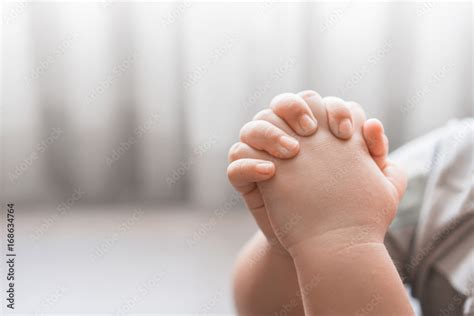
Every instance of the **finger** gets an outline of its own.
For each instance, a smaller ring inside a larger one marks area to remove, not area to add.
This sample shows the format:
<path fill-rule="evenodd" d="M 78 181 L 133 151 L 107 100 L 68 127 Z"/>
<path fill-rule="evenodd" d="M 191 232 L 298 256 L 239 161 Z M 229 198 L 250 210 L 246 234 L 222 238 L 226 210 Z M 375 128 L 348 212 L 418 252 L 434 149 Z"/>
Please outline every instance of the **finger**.
<path fill-rule="evenodd" d="M 258 210 L 260 208 L 264 207 L 264 202 L 261 194 L 256 184 L 257 180 L 265 180 L 271 178 L 271 174 L 263 174 L 259 171 L 262 167 L 256 166 L 254 170 L 251 169 L 252 162 L 263 161 L 271 162 L 272 157 L 266 153 L 255 149 L 244 143 L 236 143 L 230 148 L 228 158 L 231 163 L 235 161 L 243 160 L 247 159 L 249 162 L 248 170 L 242 170 L 240 175 L 236 169 L 240 162 L 233 166 L 228 166 L 228 175 L 231 183 L 242 195 L 248 208 L 253 212 Z"/>
<path fill-rule="evenodd" d="M 267 153 L 263 151 L 255 149 L 246 144 L 247 143 L 236 142 L 230 149 L 228 155 L 228 159 L 229 163 L 239 159 L 248 158 L 258 159 L 262 160 L 273 161 L 275 158 L 271 156 Z"/>
<path fill-rule="evenodd" d="M 264 201 L 256 182 L 266 180 L 270 178 L 274 175 L 274 167 L 273 163 L 268 161 L 255 159 L 241 159 L 235 161 L 229 165 L 227 171 L 229 180 L 236 190 L 241 193 L 247 206 L 253 213 L 258 210 L 264 207 Z"/>
<path fill-rule="evenodd" d="M 268 214 L 267 216 L 264 202 L 263 197 L 257 185 L 255 185 L 255 188 L 249 192 L 242 195 L 247 206 L 254 216 L 257 222 L 260 227 L 265 224 L 264 221 L 268 221 Z M 268 222 L 267 225 L 268 227 Z"/>
<path fill-rule="evenodd" d="M 328 116 L 328 121 L 331 132 L 337 137 L 341 139 L 350 139 L 353 133 L 352 113 L 350 108 L 348 104 L 339 98 L 333 97 L 328 97 L 324 99 Z"/>
<path fill-rule="evenodd" d="M 317 128 L 317 122 L 310 108 L 303 98 L 295 94 L 289 93 L 285 93 L 277 96 L 271 101 L 270 108 L 281 118 L 300 136 L 308 136 L 313 134 Z"/>
<path fill-rule="evenodd" d="M 274 125 L 282 130 L 287 134 L 291 136 L 296 139 L 298 139 L 298 134 L 296 134 L 294 130 L 281 118 L 277 115 L 276 115 L 274 111 L 270 109 L 264 109 L 256 114 L 253 119 L 254 120 L 263 120 L 268 122 Z"/>
<path fill-rule="evenodd" d="M 382 171 L 386 177 L 391 183 L 394 187 L 398 196 L 399 199 L 401 199 L 406 189 L 407 181 L 406 175 L 404 171 L 399 167 L 395 164 L 393 162 L 387 161 L 386 165 Z"/>
<path fill-rule="evenodd" d="M 353 101 L 347 101 L 346 103 L 349 107 L 351 109 L 352 115 L 353 130 L 356 131 L 361 131 L 362 133 L 362 127 L 365 121 L 366 121 L 366 117 L 365 112 L 359 104 Z"/>
<path fill-rule="evenodd" d="M 275 169 L 275 165 L 270 161 L 261 160 L 257 159 L 246 158 L 240 159 L 234 161 L 228 166 L 227 171 L 228 178 L 230 182 L 239 193 L 246 194 L 253 190 L 256 186 L 256 182 L 264 181 L 270 179 L 274 175 Z"/>
<path fill-rule="evenodd" d="M 384 129 L 382 124 L 379 120 L 375 119 L 369 119 L 364 123 L 363 128 L 363 133 L 366 144 L 368 148 L 369 152 L 374 160 L 381 170 L 384 169 L 388 153 L 388 140 L 384 133 Z"/>
<path fill-rule="evenodd" d="M 265 151 L 271 155 L 278 158 L 292 158 L 299 152 L 299 142 L 274 125 L 266 121 L 260 120 L 247 122 L 242 128 L 240 132 L 240 138 L 241 142 L 245 143 L 256 149 Z"/>
<path fill-rule="evenodd" d="M 308 105 L 312 112 L 318 123 L 318 126 L 327 127 L 327 112 L 322 98 L 317 92 L 310 90 L 304 90 L 306 91 L 299 92 L 298 95 L 303 98 Z"/>

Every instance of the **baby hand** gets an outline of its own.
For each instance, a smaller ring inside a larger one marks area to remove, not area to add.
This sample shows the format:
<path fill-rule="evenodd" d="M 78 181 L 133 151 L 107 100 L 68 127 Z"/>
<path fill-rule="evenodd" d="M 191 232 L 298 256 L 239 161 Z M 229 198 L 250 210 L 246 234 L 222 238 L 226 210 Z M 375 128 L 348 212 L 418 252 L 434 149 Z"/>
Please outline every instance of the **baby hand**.
<path fill-rule="evenodd" d="M 238 191 L 242 193 L 248 206 L 268 240 L 277 248 L 282 248 L 277 238 L 282 232 L 273 230 L 270 223 L 262 196 L 255 182 L 267 180 L 273 176 L 275 171 L 272 157 L 291 158 L 298 154 L 299 146 L 295 132 L 302 136 L 306 136 L 314 133 L 317 127 L 308 123 L 308 119 L 314 119 L 313 111 L 303 99 L 318 94 L 313 91 L 303 91 L 297 95 L 288 93 L 280 95 L 274 98 L 269 109 L 261 111 L 255 116 L 254 121 L 247 123 L 241 130 L 241 142 L 235 144 L 229 152 L 229 162 L 228 175 L 231 182 Z M 325 98 L 324 103 L 327 111 L 329 128 L 335 136 L 344 139 L 350 138 L 353 132 L 352 124 L 353 120 L 352 114 L 347 103 L 335 98 Z M 388 149 L 388 143 L 381 124 L 378 120 L 369 120 L 364 123 L 364 137 L 370 153 L 375 162 L 382 168 L 385 166 Z M 282 150 L 281 139 L 285 138 L 282 145 L 288 145 L 289 150 Z"/>
<path fill-rule="evenodd" d="M 405 178 L 402 172 L 393 165 L 385 162 L 377 164 L 371 156 L 363 136 L 362 126 L 365 120 L 364 112 L 354 103 L 350 103 L 353 119 L 354 134 L 350 140 L 342 141 L 332 134 L 325 106 L 326 102 L 343 102 L 334 98 L 322 99 L 317 93 L 304 98 L 318 121 L 318 133 L 299 139 L 300 151 L 296 157 L 290 160 L 276 159 L 274 163 L 278 171 L 270 180 L 258 183 L 258 187 L 262 195 L 270 223 L 274 231 L 281 232 L 277 236 L 282 246 L 291 253 L 295 253 L 300 248 L 317 240 L 321 242 L 333 241 L 352 242 L 355 233 L 365 232 L 362 238 L 355 242 L 383 242 L 383 237 L 393 217 L 405 187 Z"/>

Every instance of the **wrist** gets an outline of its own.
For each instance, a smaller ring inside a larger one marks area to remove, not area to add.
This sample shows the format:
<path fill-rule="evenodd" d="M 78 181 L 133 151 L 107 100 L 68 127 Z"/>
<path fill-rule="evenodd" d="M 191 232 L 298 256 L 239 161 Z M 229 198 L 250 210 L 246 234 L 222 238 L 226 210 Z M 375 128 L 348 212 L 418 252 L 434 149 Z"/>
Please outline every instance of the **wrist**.
<path fill-rule="evenodd" d="M 319 233 L 295 244 L 288 248 L 289 255 L 294 259 L 298 257 L 314 257 L 315 255 L 330 254 L 342 254 L 353 247 L 355 247 L 366 244 L 379 244 L 383 245 L 385 230 L 380 229 L 379 227 L 368 225 L 364 225 L 362 226 L 354 226 L 328 230 L 328 231 Z"/>
<path fill-rule="evenodd" d="M 313 315 L 348 315 L 354 313 L 365 314 L 366 306 L 376 298 L 372 313 L 378 315 L 413 315 L 405 289 L 396 269 L 380 236 L 370 234 L 360 239 L 351 238 L 348 234 L 337 234 L 337 238 L 333 233 L 322 237 L 314 239 L 291 250 L 300 286 L 309 289 L 302 294 L 306 313 Z M 340 304 L 340 297 L 344 297 L 344 304 Z M 318 280 L 317 284 L 311 285 L 313 279 Z"/>

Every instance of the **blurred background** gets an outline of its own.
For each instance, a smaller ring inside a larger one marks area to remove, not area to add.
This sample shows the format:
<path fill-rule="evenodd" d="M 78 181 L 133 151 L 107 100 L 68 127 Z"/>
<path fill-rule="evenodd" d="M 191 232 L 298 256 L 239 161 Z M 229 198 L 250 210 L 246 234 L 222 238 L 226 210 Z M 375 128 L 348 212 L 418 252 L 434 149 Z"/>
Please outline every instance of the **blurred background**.
<path fill-rule="evenodd" d="M 384 124 L 393 149 L 455 118 L 472 116 L 472 3 L 406 2 L 361 3 L 355 2 L 280 3 L 272 2 L 221 3 L 185 2 L 154 2 L 140 3 L 107 1 L 103 2 L 5 2 L 2 7 L 1 118 L 1 200 L 16 204 L 18 252 L 18 312 L 146 312 L 233 313 L 229 276 L 237 251 L 257 228 L 226 180 L 227 150 L 237 140 L 240 127 L 279 93 L 314 89 L 324 96 L 333 95 L 361 103 L 369 117 L 378 117 Z"/>

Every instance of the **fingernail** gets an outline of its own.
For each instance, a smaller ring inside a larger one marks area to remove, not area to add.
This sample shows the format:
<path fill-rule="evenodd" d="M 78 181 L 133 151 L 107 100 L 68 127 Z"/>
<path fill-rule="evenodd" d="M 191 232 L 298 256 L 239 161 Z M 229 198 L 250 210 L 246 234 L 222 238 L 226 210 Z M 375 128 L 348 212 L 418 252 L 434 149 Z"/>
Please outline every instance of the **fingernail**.
<path fill-rule="evenodd" d="M 350 119 L 346 118 L 340 122 L 338 130 L 339 136 L 347 137 L 351 135 L 352 131 L 352 124 Z"/>
<path fill-rule="evenodd" d="M 305 114 L 300 118 L 300 119 L 299 123 L 300 127 L 304 133 L 309 133 L 313 131 L 314 131 L 317 126 L 317 124 L 314 119 L 312 119 L 309 115 Z"/>
<path fill-rule="evenodd" d="M 273 170 L 273 164 L 269 163 L 258 163 L 256 167 L 257 172 L 258 172 L 262 174 L 271 174 Z"/>
<path fill-rule="evenodd" d="M 293 138 L 292 138 L 288 136 L 284 135 L 280 137 L 279 141 L 281 146 L 280 151 L 283 155 L 287 155 L 292 151 L 298 147 L 298 141 Z"/>

